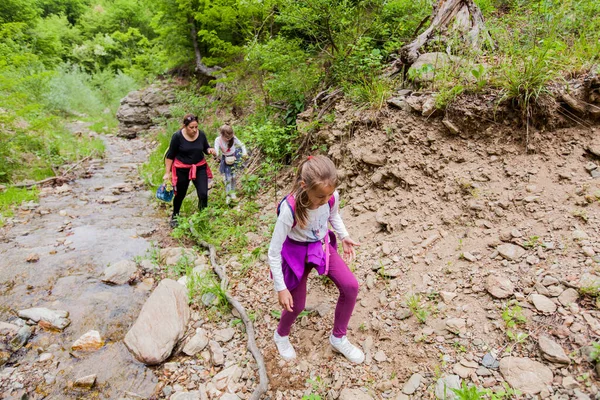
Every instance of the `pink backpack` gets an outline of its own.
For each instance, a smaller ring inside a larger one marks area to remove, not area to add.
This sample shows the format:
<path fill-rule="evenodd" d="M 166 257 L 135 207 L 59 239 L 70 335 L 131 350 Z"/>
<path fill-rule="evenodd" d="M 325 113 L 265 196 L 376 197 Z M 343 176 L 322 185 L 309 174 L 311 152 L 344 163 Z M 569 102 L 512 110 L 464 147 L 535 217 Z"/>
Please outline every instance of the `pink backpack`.
<path fill-rule="evenodd" d="M 277 216 L 279 216 L 282 203 L 285 201 L 289 205 L 292 212 L 293 219 L 293 223 L 292 227 L 296 226 L 295 212 L 296 208 L 296 203 L 294 195 L 290 194 L 284 197 L 279 203 L 277 207 Z M 330 210 L 330 212 L 335 203 L 335 197 L 333 194 L 328 201 L 328 203 Z"/>

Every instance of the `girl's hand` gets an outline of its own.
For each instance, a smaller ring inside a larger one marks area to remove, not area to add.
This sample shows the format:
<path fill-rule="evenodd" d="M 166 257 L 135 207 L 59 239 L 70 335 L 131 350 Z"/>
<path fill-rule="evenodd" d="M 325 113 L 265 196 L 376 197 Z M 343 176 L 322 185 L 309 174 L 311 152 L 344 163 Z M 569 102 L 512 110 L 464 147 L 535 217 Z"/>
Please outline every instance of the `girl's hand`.
<path fill-rule="evenodd" d="M 349 263 L 355 258 L 356 254 L 354 248 L 354 246 L 360 246 L 360 243 L 353 241 L 348 235 L 346 238 L 342 239 L 342 244 L 344 255 L 343 253 L 343 258 L 346 263 Z"/>
<path fill-rule="evenodd" d="M 214 156 L 218 155 L 217 154 L 215 149 L 213 148 L 209 148 L 208 151 L 208 153 L 213 155 Z"/>
<path fill-rule="evenodd" d="M 284 290 L 278 292 L 278 300 L 281 307 L 289 312 L 293 312 L 293 299 L 291 294 L 288 289 L 284 289 Z"/>
<path fill-rule="evenodd" d="M 172 173 L 168 172 L 164 174 L 163 178 L 163 182 L 165 182 L 170 181 L 171 177 L 171 174 Z"/>

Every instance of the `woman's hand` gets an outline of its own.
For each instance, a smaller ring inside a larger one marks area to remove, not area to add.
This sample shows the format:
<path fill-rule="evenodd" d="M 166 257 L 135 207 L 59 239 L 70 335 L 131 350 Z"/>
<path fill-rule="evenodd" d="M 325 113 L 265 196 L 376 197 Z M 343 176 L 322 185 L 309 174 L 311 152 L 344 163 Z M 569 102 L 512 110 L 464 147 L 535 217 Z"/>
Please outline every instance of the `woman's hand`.
<path fill-rule="evenodd" d="M 291 294 L 288 289 L 284 289 L 284 290 L 278 292 L 278 299 L 280 306 L 289 312 L 293 312 L 293 299 Z"/>
<path fill-rule="evenodd" d="M 342 244 L 344 255 L 343 253 L 343 258 L 346 263 L 349 263 L 355 258 L 356 254 L 354 248 L 354 246 L 360 246 L 360 243 L 354 241 L 348 236 L 343 239 L 342 240 Z"/>
<path fill-rule="evenodd" d="M 166 182 L 171 180 L 171 174 L 170 172 L 166 172 L 163 176 L 163 182 Z"/>
<path fill-rule="evenodd" d="M 209 154 L 211 154 L 216 157 L 217 153 L 215 149 L 213 148 L 209 148 L 208 151 Z"/>

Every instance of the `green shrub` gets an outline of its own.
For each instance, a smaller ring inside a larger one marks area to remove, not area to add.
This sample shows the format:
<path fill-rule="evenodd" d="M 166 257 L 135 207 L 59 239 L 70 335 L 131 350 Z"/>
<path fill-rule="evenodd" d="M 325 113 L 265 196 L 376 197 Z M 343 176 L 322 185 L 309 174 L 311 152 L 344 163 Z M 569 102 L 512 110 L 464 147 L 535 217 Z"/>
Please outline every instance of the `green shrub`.
<path fill-rule="evenodd" d="M 289 127 L 279 126 L 270 121 L 267 121 L 261 124 L 254 124 L 243 127 L 240 129 L 249 145 L 259 147 L 269 161 L 282 162 L 293 155 L 296 149 L 295 140 L 297 137 L 297 132 L 294 127 Z"/>

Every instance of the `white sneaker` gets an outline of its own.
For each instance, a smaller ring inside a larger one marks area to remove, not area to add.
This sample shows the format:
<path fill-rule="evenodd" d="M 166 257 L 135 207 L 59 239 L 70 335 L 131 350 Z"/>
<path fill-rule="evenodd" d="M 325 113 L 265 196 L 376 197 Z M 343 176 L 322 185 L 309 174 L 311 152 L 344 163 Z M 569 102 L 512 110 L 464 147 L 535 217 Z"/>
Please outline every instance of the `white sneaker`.
<path fill-rule="evenodd" d="M 235 192 L 232 192 L 230 195 L 231 199 L 233 200 L 237 200 L 237 196 L 236 196 Z"/>
<path fill-rule="evenodd" d="M 274 339 L 277 348 L 281 357 L 285 360 L 291 360 L 296 358 L 296 353 L 294 349 L 289 340 L 289 336 L 281 337 L 275 330 L 273 339 Z"/>
<path fill-rule="evenodd" d="M 344 336 L 341 338 L 337 338 L 331 334 L 329 340 L 334 350 L 342 354 L 350 361 L 357 364 L 360 364 L 364 361 L 365 357 L 364 353 L 357 347 L 351 344 L 348 340 L 346 336 Z"/>
<path fill-rule="evenodd" d="M 229 195 L 227 195 L 226 198 L 226 204 L 229 205 L 231 201 L 231 199 Z"/>

